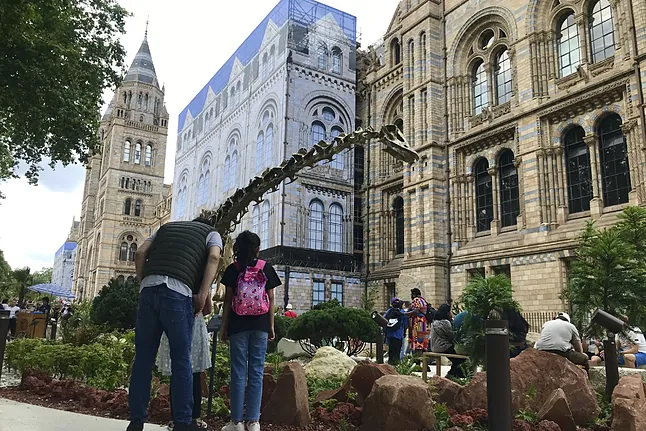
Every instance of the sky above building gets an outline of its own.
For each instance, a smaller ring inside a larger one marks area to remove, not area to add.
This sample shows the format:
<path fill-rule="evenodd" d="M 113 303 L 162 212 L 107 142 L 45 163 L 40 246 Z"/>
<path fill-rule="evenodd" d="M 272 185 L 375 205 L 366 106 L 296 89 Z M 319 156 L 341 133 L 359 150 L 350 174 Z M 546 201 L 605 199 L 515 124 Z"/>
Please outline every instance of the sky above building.
<path fill-rule="evenodd" d="M 175 155 L 177 122 L 178 115 L 276 4 L 279 0 L 240 0 L 233 2 L 201 0 L 186 0 L 180 3 L 162 3 L 152 0 L 120 0 L 121 5 L 133 14 L 126 22 L 126 33 L 121 40 L 127 52 L 126 67 L 130 65 L 142 41 L 147 21 L 149 19 L 148 38 L 151 52 L 159 80 L 166 86 L 166 105 L 170 115 L 165 176 L 166 183 L 172 182 Z M 74 217 L 79 218 L 80 214 L 85 169 L 78 164 L 63 168 L 60 164 L 53 171 L 44 163 L 38 187 L 30 186 L 24 178 L 16 179 L 0 184 L 0 189 L 8 197 L 0 203 L 0 247 L 12 268 L 28 266 L 35 270 L 52 266 L 55 252 L 65 242 Z M 357 17 L 357 37 L 364 48 L 380 38 L 387 29 L 399 0 L 326 0 L 322 2 Z M 105 106 L 111 99 L 114 91 L 106 91 L 104 95 Z"/>

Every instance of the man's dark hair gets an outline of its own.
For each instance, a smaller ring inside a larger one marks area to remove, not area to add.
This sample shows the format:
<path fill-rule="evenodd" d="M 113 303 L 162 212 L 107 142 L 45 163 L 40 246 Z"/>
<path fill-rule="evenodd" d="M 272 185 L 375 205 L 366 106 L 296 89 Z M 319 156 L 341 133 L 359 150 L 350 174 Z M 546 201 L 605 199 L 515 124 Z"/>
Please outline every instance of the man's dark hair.
<path fill-rule="evenodd" d="M 50 301 L 49 297 L 44 297 L 43 296 L 42 301 L 45 302 L 49 303 Z"/>
<path fill-rule="evenodd" d="M 447 304 L 442 304 L 436 311 L 434 314 L 434 320 L 449 320 L 449 316 L 451 309 L 449 305 Z"/>
<path fill-rule="evenodd" d="M 198 222 L 206 224 L 210 226 L 214 226 L 213 225 L 209 219 L 202 217 L 198 217 L 192 220 L 194 222 Z"/>
<path fill-rule="evenodd" d="M 2 304 L 7 304 L 8 303 L 8 299 L 3 299 L 2 302 Z"/>
<path fill-rule="evenodd" d="M 420 297 L 422 296 L 421 292 L 419 288 L 415 288 L 411 289 L 411 294 L 416 297 Z"/>

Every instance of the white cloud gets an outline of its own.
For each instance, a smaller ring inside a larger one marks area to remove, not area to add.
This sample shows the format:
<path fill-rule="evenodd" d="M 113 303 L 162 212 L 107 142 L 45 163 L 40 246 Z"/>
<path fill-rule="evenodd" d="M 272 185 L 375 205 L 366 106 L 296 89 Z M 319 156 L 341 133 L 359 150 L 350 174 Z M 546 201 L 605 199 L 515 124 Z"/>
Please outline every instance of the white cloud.
<path fill-rule="evenodd" d="M 134 15 L 128 19 L 122 42 L 127 50 L 126 64 L 129 66 L 142 41 L 147 18 L 150 22 L 148 36 L 151 52 L 159 80 L 166 85 L 166 103 L 170 116 L 165 178 L 168 183 L 172 180 L 178 115 L 274 6 L 278 0 L 241 0 L 234 2 L 203 0 L 186 0 L 180 3 L 161 2 L 153 0 L 120 0 L 120 4 Z M 44 173 L 44 186 L 30 187 L 24 179 L 10 181 L 0 185 L 0 189 L 7 195 L 7 199 L 0 203 L 0 246 L 12 267 L 28 265 L 34 269 L 52 265 L 54 253 L 66 239 L 73 217 L 79 218 L 82 195 L 82 177 L 77 166 Z M 323 0 L 324 3 L 356 16 L 359 39 L 365 47 L 379 38 L 385 32 L 399 0 Z M 112 92 L 106 92 L 106 105 L 112 96 Z"/>

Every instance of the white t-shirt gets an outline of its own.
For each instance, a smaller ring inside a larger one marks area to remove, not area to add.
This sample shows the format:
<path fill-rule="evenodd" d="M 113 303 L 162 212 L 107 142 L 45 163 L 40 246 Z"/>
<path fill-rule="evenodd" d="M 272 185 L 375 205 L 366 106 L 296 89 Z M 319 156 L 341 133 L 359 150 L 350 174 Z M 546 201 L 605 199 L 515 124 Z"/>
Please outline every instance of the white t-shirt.
<path fill-rule="evenodd" d="M 580 341 L 580 337 L 577 328 L 572 324 L 566 321 L 560 319 L 556 319 L 546 322 L 543 326 L 539 340 L 536 342 L 535 347 L 538 350 L 547 350 L 560 351 L 564 352 L 573 349 L 572 341 Z"/>
<path fill-rule="evenodd" d="M 9 307 L 10 314 L 10 318 L 16 318 L 16 313 L 20 311 L 20 307 L 16 306 L 12 306 L 14 307 Z"/>
<path fill-rule="evenodd" d="M 628 330 L 626 336 L 618 334 L 614 337 L 621 342 L 622 347 L 628 347 L 629 344 L 634 344 L 638 345 L 638 352 L 642 353 L 646 353 L 646 338 L 640 329 L 636 327 L 632 330 Z"/>

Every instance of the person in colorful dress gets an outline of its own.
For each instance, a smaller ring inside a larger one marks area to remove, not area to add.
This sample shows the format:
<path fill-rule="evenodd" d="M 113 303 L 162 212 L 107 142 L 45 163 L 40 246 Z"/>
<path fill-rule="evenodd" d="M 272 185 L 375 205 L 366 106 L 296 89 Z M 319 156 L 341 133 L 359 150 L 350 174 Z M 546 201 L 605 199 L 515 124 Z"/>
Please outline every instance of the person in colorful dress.
<path fill-rule="evenodd" d="M 427 321 L 426 316 L 428 305 L 425 299 L 422 297 L 420 289 L 414 287 L 411 291 L 412 302 L 408 312 L 409 322 L 409 349 L 414 352 L 415 355 L 420 355 L 428 349 L 430 332 L 430 326 Z"/>

